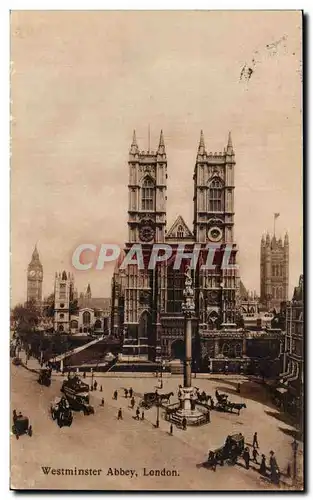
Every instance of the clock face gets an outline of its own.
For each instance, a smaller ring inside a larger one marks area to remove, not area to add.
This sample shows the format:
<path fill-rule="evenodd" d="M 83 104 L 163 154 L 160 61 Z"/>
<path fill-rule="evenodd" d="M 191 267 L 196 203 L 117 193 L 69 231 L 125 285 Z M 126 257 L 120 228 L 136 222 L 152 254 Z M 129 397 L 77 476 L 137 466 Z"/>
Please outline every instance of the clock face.
<path fill-rule="evenodd" d="M 152 240 L 153 240 L 155 233 L 154 229 L 151 226 L 145 225 L 140 228 L 139 234 L 141 241 L 148 242 L 149 242 Z"/>
<path fill-rule="evenodd" d="M 32 269 L 29 273 L 30 278 L 31 277 L 35 277 L 36 272 L 33 270 Z"/>
<path fill-rule="evenodd" d="M 212 241 L 217 242 L 221 240 L 222 238 L 222 232 L 220 228 L 218 227 L 213 227 L 208 230 L 208 238 Z"/>

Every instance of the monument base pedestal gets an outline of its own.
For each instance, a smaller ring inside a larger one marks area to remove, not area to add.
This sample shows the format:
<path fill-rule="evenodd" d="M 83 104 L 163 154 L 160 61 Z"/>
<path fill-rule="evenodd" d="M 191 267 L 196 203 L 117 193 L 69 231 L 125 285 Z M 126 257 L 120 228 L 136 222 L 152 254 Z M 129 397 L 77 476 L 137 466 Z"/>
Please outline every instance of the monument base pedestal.
<path fill-rule="evenodd" d="M 172 415 L 171 420 L 179 426 L 183 426 L 185 421 L 187 426 L 194 425 L 201 425 L 210 422 L 210 413 L 203 408 L 203 412 L 202 410 L 196 407 L 197 395 L 196 389 L 192 387 L 184 388 L 181 387 L 179 390 L 179 396 L 180 408 Z"/>

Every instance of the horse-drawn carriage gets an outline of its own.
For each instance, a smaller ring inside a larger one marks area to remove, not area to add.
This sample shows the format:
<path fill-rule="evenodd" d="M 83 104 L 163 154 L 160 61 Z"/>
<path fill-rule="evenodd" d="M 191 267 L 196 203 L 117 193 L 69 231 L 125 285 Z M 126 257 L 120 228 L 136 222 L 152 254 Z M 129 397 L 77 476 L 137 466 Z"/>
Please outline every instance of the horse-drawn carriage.
<path fill-rule="evenodd" d="M 51 384 L 51 376 L 52 372 L 51 368 L 44 368 L 46 369 L 41 369 L 39 373 L 38 383 L 41 385 L 46 385 L 44 386 L 49 387 Z"/>
<path fill-rule="evenodd" d="M 162 394 L 157 392 L 144 393 L 143 400 L 140 402 L 140 406 L 146 409 L 150 409 L 153 405 L 160 405 L 164 402 L 165 403 L 170 403 L 170 398 L 175 394 L 172 392 Z"/>
<path fill-rule="evenodd" d="M 209 467 L 212 467 L 219 463 L 223 465 L 226 460 L 233 464 L 235 464 L 237 460 L 242 454 L 244 450 L 244 436 L 240 433 L 227 436 L 225 443 L 223 446 L 213 451 L 209 451 L 208 463 Z"/>
<path fill-rule="evenodd" d="M 13 423 L 12 430 L 18 440 L 21 435 L 26 434 L 30 437 L 32 436 L 32 427 L 29 423 L 29 421 L 28 417 L 24 416 L 20 413 L 17 416 L 16 412 L 13 412 Z"/>
<path fill-rule="evenodd" d="M 234 403 L 228 400 L 228 395 L 223 393 L 219 393 L 217 389 L 215 393 L 215 394 L 217 401 L 214 405 L 213 403 L 213 408 L 219 411 L 230 412 L 237 411 L 239 416 L 241 409 L 246 408 L 246 404 L 244 403 Z"/>
<path fill-rule="evenodd" d="M 64 396 L 61 398 L 56 398 L 53 403 L 51 403 L 50 409 L 51 415 L 53 420 L 57 420 L 59 427 L 67 426 L 71 426 L 73 418 L 71 409 L 69 404 L 66 398 Z"/>

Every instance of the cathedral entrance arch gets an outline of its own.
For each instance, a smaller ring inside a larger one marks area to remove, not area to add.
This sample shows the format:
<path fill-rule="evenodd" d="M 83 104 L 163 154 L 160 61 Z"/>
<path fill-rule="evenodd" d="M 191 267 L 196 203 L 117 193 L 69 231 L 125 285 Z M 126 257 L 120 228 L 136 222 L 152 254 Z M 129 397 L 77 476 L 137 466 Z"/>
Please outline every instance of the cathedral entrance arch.
<path fill-rule="evenodd" d="M 94 328 L 97 329 L 101 329 L 102 327 L 101 319 L 100 321 L 99 319 L 95 321 Z"/>
<path fill-rule="evenodd" d="M 174 341 L 171 346 L 171 357 L 175 359 L 177 359 L 184 360 L 185 356 L 185 345 L 183 340 L 182 339 L 178 339 Z"/>

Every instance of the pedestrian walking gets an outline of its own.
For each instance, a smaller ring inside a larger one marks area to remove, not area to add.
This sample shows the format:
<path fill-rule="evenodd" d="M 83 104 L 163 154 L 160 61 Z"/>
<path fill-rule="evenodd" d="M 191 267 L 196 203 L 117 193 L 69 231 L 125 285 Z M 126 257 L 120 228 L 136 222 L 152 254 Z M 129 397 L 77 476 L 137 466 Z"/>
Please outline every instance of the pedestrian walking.
<path fill-rule="evenodd" d="M 182 421 L 183 430 L 186 430 L 187 428 L 187 421 L 185 417 L 184 417 Z"/>
<path fill-rule="evenodd" d="M 271 450 L 270 453 L 270 471 L 271 481 L 275 484 L 279 484 L 279 476 L 280 474 L 276 459 L 274 452 L 274 451 Z"/>
<path fill-rule="evenodd" d="M 96 380 L 94 383 L 94 389 L 96 392 L 98 384 Z"/>
<path fill-rule="evenodd" d="M 249 466 L 250 458 L 249 448 L 248 447 L 246 448 L 245 449 L 243 453 L 243 459 L 245 463 L 246 468 L 248 471 L 250 464 Z"/>
<path fill-rule="evenodd" d="M 237 384 L 237 388 L 236 392 L 239 394 L 240 394 L 241 384 L 239 383 Z"/>
<path fill-rule="evenodd" d="M 132 397 L 131 402 L 131 408 L 133 409 L 135 405 L 135 399 L 136 398 Z"/>
<path fill-rule="evenodd" d="M 257 462 L 258 464 L 257 457 L 259 454 L 256 448 L 253 448 L 252 454 L 253 456 L 253 460 L 256 464 Z"/>
<path fill-rule="evenodd" d="M 116 389 L 113 394 L 113 399 L 116 400 L 117 400 L 118 396 L 118 392 Z"/>
<path fill-rule="evenodd" d="M 100 387 L 100 392 L 103 392 L 103 389 L 101 384 Z"/>
<path fill-rule="evenodd" d="M 101 406 L 104 406 L 104 398 L 102 398 L 101 401 Z"/>
<path fill-rule="evenodd" d="M 136 413 L 136 419 L 139 420 L 140 416 L 140 411 L 138 407 L 137 406 Z"/>
<path fill-rule="evenodd" d="M 257 432 L 255 432 L 253 438 L 253 448 L 259 448 L 259 446 Z"/>
<path fill-rule="evenodd" d="M 128 396 L 128 390 L 126 389 L 124 389 L 124 395 L 126 399 Z"/>
<path fill-rule="evenodd" d="M 129 397 L 132 398 L 133 396 L 133 390 L 131 387 L 129 390 Z"/>
<path fill-rule="evenodd" d="M 118 420 L 123 419 L 122 413 L 122 409 L 121 408 L 118 410 L 118 414 L 117 418 Z"/>
<path fill-rule="evenodd" d="M 15 409 L 13 411 L 13 420 L 14 424 L 17 418 L 17 413 Z"/>
<path fill-rule="evenodd" d="M 267 467 L 266 466 L 266 458 L 264 454 L 262 454 L 261 457 L 262 457 L 259 471 L 260 474 L 265 476 L 266 474 Z"/>
<path fill-rule="evenodd" d="M 173 425 L 171 422 L 170 429 L 170 435 L 173 435 Z"/>
<path fill-rule="evenodd" d="M 141 420 L 144 420 L 145 416 L 144 415 L 144 411 L 142 411 L 141 418 Z"/>
<path fill-rule="evenodd" d="M 86 378 L 86 372 L 83 372 L 83 378 Z"/>

